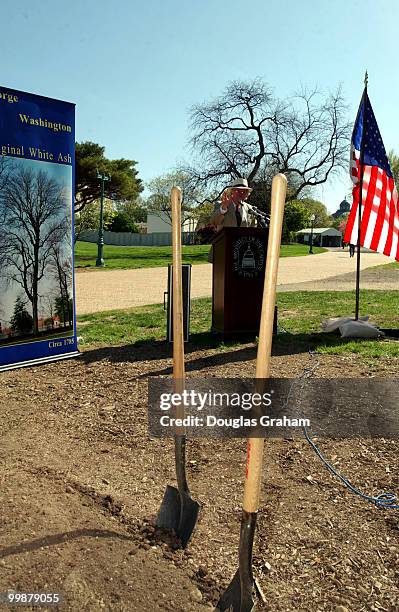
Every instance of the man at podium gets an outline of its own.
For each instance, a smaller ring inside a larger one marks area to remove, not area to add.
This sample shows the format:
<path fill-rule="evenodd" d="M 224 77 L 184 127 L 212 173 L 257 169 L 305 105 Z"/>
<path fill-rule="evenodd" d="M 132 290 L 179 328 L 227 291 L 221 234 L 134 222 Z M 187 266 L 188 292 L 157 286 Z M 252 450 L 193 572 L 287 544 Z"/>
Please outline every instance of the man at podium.
<path fill-rule="evenodd" d="M 215 208 L 210 220 L 210 223 L 218 232 L 225 227 L 249 227 L 255 225 L 255 218 L 250 213 L 246 201 L 250 194 L 252 189 L 248 187 L 248 181 L 244 178 L 239 178 L 232 181 L 224 190 L 221 197 L 221 200 L 216 203 Z M 213 263 L 213 252 L 211 247 L 208 257 L 209 262 Z"/>
<path fill-rule="evenodd" d="M 212 274 L 212 332 L 228 337 L 238 334 L 258 334 L 261 316 L 268 233 L 269 215 L 248 203 L 247 199 L 251 192 L 246 179 L 237 178 L 226 187 L 210 219 L 216 232 L 212 240 L 212 246 L 208 259 L 213 265 Z"/>
<path fill-rule="evenodd" d="M 248 187 L 248 181 L 244 178 L 239 178 L 232 181 L 224 190 L 221 197 L 221 201 L 216 203 L 215 210 L 209 222 L 219 231 L 224 227 L 246 227 L 254 225 L 254 219 L 249 213 L 248 207 L 245 202 L 251 193 L 252 189 Z"/>

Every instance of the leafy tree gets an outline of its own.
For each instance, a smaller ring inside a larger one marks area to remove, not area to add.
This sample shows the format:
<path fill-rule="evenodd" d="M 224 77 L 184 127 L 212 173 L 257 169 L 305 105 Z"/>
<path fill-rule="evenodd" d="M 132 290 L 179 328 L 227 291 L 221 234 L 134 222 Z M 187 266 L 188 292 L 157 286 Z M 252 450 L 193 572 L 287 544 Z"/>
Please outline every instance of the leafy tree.
<path fill-rule="evenodd" d="M 146 185 L 151 194 L 147 199 L 146 204 L 146 208 L 148 212 L 166 219 L 171 224 L 172 224 L 170 198 L 170 193 L 173 186 L 177 186 L 181 188 L 182 192 L 182 197 L 181 218 L 182 224 L 187 220 L 192 218 L 193 208 L 197 205 L 201 198 L 201 193 L 199 188 L 195 187 L 191 176 L 183 172 L 176 171 L 155 178 Z"/>
<path fill-rule="evenodd" d="M 26 304 L 20 295 L 16 300 L 14 308 L 13 316 L 11 320 L 11 328 L 16 331 L 26 334 L 32 331 L 33 327 L 33 318 L 31 314 L 26 310 Z"/>
<path fill-rule="evenodd" d="M 336 229 L 340 230 L 344 236 L 345 232 L 347 223 L 349 215 L 349 213 L 339 218 L 339 224 L 337 228 Z"/>
<path fill-rule="evenodd" d="M 388 158 L 395 183 L 396 186 L 399 191 L 399 156 L 395 154 L 394 150 L 390 150 L 388 154 Z"/>
<path fill-rule="evenodd" d="M 215 99 L 193 107 L 191 113 L 191 145 L 195 160 L 186 171 L 199 187 L 216 189 L 217 194 L 233 178 L 246 177 L 251 187 L 257 184 L 270 186 L 271 175 L 281 171 L 287 176 L 289 185 L 289 199 L 296 199 L 308 189 L 324 183 L 335 173 L 347 165 L 347 155 L 350 132 L 350 127 L 346 120 L 346 108 L 340 89 L 325 98 L 316 90 L 310 92 L 302 91 L 290 99 L 280 100 L 275 96 L 271 88 L 258 78 L 252 81 L 236 81 L 229 83 L 222 95 Z"/>
<path fill-rule="evenodd" d="M 113 232 L 125 232 L 138 233 L 139 228 L 130 216 L 125 212 L 117 212 L 112 221 L 108 229 Z"/>
<path fill-rule="evenodd" d="M 300 201 L 293 201 L 287 203 L 285 207 L 283 224 L 282 241 L 286 243 L 291 241 L 294 235 L 294 233 L 309 226 L 310 220 L 310 214 L 305 205 Z"/>
<path fill-rule="evenodd" d="M 147 210 L 144 202 L 140 196 L 135 200 L 124 200 L 126 201 L 115 202 L 115 207 L 117 212 L 125 214 L 135 223 L 145 223 L 147 219 Z"/>
<path fill-rule="evenodd" d="M 325 205 L 321 202 L 310 198 L 303 198 L 305 199 L 295 200 L 305 207 L 309 214 L 309 218 L 308 225 L 310 224 L 310 215 L 315 214 L 315 219 L 313 223 L 314 227 L 331 227 L 333 219 L 327 210 Z"/>
<path fill-rule="evenodd" d="M 75 242 L 80 239 L 83 232 L 90 230 L 99 230 L 100 205 L 100 201 L 97 200 L 88 204 L 79 212 L 75 214 L 74 238 Z M 113 220 L 117 213 L 114 207 L 114 203 L 108 199 L 104 199 L 103 210 L 103 224 L 105 230 L 109 230 Z"/>
<path fill-rule="evenodd" d="M 332 226 L 332 227 L 343 232 L 345 231 L 346 224 L 349 216 L 349 213 L 345 213 L 339 217 L 333 219 Z"/>
<path fill-rule="evenodd" d="M 97 176 L 97 172 L 103 172 L 112 179 L 104 183 L 104 192 L 106 197 L 111 200 L 134 200 L 143 189 L 142 182 L 138 177 L 138 172 L 135 167 L 137 162 L 132 160 L 123 159 L 110 160 L 104 156 L 105 148 L 96 143 L 88 142 L 76 143 L 75 152 L 76 157 L 75 166 L 76 173 L 75 186 L 75 212 L 81 211 L 89 204 L 100 198 L 100 182 Z"/>
<path fill-rule="evenodd" d="M 211 217 L 214 211 L 214 203 L 206 201 L 197 206 L 197 207 L 193 209 L 192 214 L 192 218 L 196 220 L 198 227 L 202 227 L 208 225 Z"/>
<path fill-rule="evenodd" d="M 139 197 L 135 201 L 128 201 L 116 202 L 115 205 L 116 210 L 113 218 L 109 226 L 109 231 L 120 232 L 126 232 L 139 233 L 139 228 L 138 223 L 145 223 L 147 219 L 147 210 L 143 202 Z"/>

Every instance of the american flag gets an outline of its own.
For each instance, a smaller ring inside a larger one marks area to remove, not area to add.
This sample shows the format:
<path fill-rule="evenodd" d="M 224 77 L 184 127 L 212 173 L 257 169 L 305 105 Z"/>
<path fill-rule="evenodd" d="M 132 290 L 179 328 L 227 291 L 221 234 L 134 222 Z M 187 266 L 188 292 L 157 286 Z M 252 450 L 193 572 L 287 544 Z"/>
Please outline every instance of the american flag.
<path fill-rule="evenodd" d="M 361 150 L 363 146 L 363 181 L 361 215 L 360 245 L 393 258 L 399 261 L 399 218 L 398 195 L 384 146 L 369 98 L 365 89 L 359 108 L 352 136 L 350 172 L 353 183 L 353 203 L 345 230 L 344 242 L 356 245 L 358 241 L 359 203 L 361 171 Z"/>

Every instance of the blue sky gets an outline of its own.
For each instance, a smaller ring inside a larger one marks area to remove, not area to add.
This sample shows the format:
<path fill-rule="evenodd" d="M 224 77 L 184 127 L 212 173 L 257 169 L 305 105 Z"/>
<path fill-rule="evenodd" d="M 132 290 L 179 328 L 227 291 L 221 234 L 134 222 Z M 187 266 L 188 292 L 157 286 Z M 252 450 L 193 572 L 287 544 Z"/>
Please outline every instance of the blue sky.
<path fill-rule="evenodd" d="M 66 3 L 43 0 L 36 2 L 4 0 L 1 10 L 1 85 L 75 102 L 77 106 L 77 140 L 92 140 L 106 146 L 106 156 L 132 158 L 138 161 L 139 174 L 144 181 L 172 169 L 177 161 L 188 156 L 186 148 L 189 106 L 219 95 L 229 80 L 261 77 L 273 87 L 277 96 L 286 97 L 302 86 L 319 88 L 327 92 L 341 84 L 349 106 L 348 117 L 354 122 L 362 91 L 364 70 L 369 71 L 369 93 L 387 150 L 394 148 L 399 153 L 399 124 L 397 117 L 399 82 L 396 76 L 397 38 L 399 7 L 395 2 L 368 0 L 338 0 L 334 2 L 306 0 L 252 0 L 249 4 L 235 0 L 122 0 L 112 3 L 101 0 L 70 0 Z M 342 179 L 326 186 L 317 194 L 333 212 L 350 188 L 349 179 L 344 175 Z"/>

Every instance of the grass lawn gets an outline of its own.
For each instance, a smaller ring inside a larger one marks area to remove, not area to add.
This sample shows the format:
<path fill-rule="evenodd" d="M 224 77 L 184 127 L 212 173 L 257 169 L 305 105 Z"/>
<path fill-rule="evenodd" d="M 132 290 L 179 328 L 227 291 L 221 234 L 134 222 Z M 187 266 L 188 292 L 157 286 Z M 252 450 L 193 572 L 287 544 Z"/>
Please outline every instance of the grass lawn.
<path fill-rule="evenodd" d="M 399 342 L 386 340 L 342 339 L 339 334 L 326 334 L 321 332 L 320 323 L 324 319 L 336 316 L 353 316 L 355 305 L 355 295 L 353 291 L 338 291 L 334 292 L 302 292 L 278 293 L 279 317 L 279 324 L 289 333 L 279 336 L 279 342 L 289 342 L 294 340 L 315 350 L 320 353 L 333 354 L 355 353 L 365 358 L 377 358 L 399 357 Z M 360 315 L 364 314 L 370 315 L 370 321 L 382 328 L 399 328 L 399 291 L 360 290 Z"/>
<path fill-rule="evenodd" d="M 375 267 L 387 269 L 399 269 L 399 262 L 392 262 L 388 264 L 384 264 L 379 266 L 375 266 Z"/>
<path fill-rule="evenodd" d="M 290 343 L 298 349 L 305 350 L 310 347 L 318 352 L 334 354 L 355 353 L 366 359 L 391 358 L 399 358 L 399 342 L 381 340 L 344 340 L 338 335 L 321 333 L 320 326 L 322 319 L 334 316 L 351 315 L 354 309 L 354 292 L 287 292 L 278 294 L 279 322 L 285 333 L 280 334 L 274 339 L 277 345 Z M 165 339 L 166 315 L 162 305 L 151 305 L 124 310 L 119 310 L 78 316 L 78 334 L 83 337 L 83 347 L 138 344 Z M 372 321 L 382 327 L 399 327 L 399 291 L 381 291 L 363 290 L 360 297 L 361 313 L 369 314 Z M 221 350 L 236 345 L 238 341 L 224 342 L 209 333 L 211 322 L 211 299 L 205 298 L 192 301 L 191 332 L 191 343 L 200 348 L 204 346 Z"/>
<path fill-rule="evenodd" d="M 167 265 L 172 262 L 172 247 L 136 247 L 104 245 L 104 251 L 105 269 L 130 269 L 148 267 L 162 267 Z M 84 268 L 103 269 L 95 266 L 97 254 L 97 244 L 78 241 L 75 247 L 75 268 Z M 209 250 L 209 245 L 195 245 L 191 246 L 183 246 L 183 262 L 192 264 L 207 263 L 207 259 Z M 298 244 L 291 245 L 283 245 L 281 248 L 281 257 L 300 256 L 308 256 L 309 246 Z M 327 250 L 319 247 L 313 247 L 314 254 L 324 252 Z"/>

